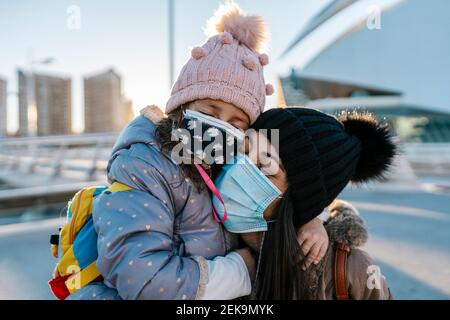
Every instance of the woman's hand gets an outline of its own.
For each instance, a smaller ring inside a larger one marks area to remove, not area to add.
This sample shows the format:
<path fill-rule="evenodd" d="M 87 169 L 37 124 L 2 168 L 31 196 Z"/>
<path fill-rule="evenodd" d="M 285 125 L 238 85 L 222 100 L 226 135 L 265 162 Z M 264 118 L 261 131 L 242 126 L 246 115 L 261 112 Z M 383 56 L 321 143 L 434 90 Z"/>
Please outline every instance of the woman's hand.
<path fill-rule="evenodd" d="M 319 218 L 315 218 L 300 228 L 297 234 L 297 239 L 305 257 L 302 269 L 305 270 L 313 263 L 318 264 L 322 259 L 325 255 L 328 247 L 329 241 L 328 235 L 323 225 L 323 222 Z"/>

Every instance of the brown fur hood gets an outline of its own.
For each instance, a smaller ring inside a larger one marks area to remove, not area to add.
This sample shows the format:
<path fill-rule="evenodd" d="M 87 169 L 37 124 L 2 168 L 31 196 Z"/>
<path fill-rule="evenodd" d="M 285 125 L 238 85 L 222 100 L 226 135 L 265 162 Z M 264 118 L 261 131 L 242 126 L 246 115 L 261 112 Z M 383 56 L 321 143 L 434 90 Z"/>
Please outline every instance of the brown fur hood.
<path fill-rule="evenodd" d="M 331 242 L 334 242 L 346 244 L 352 248 L 362 246 L 367 242 L 368 236 L 368 231 L 365 222 L 360 216 L 358 211 L 351 203 L 337 199 L 328 207 L 330 214 L 328 219 L 324 224 Z"/>

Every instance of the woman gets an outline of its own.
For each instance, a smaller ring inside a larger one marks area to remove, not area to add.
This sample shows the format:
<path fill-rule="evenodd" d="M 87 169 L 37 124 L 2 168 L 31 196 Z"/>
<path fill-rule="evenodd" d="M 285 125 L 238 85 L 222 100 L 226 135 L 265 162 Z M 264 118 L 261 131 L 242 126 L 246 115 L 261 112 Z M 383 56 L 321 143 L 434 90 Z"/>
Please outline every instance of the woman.
<path fill-rule="evenodd" d="M 373 274 L 377 267 L 366 253 L 353 247 L 361 245 L 367 236 L 362 220 L 355 215 L 356 211 L 349 206 L 338 202 L 330 207 L 334 217 L 337 212 L 344 212 L 335 220 L 329 220 L 328 229 L 332 243 L 323 262 L 305 272 L 300 267 L 303 259 L 300 247 L 303 243 L 297 241 L 297 231 L 303 225 L 318 215 L 335 200 L 338 195 L 350 181 L 359 183 L 382 178 L 392 161 L 396 149 L 387 127 L 379 124 L 371 114 L 344 113 L 338 119 L 315 110 L 303 108 L 271 109 L 261 115 L 253 126 L 258 132 L 254 132 L 249 138 L 249 156 L 237 155 L 237 164 L 227 164 L 216 178 L 216 185 L 221 194 L 228 212 L 224 225 L 229 231 L 239 233 L 246 244 L 259 254 L 258 268 L 253 299 L 327 299 L 349 297 L 355 299 L 387 299 L 391 297 L 384 279 L 379 274 Z M 334 275 L 336 242 L 347 251 L 347 278 L 344 292 L 337 295 Z M 214 205 L 222 215 L 218 200 L 214 198 Z M 264 211 L 259 210 L 261 203 L 269 204 Z M 259 186 L 259 191 L 247 186 Z M 263 135 L 263 129 L 269 129 Z M 279 137 L 276 142 L 273 136 Z"/>

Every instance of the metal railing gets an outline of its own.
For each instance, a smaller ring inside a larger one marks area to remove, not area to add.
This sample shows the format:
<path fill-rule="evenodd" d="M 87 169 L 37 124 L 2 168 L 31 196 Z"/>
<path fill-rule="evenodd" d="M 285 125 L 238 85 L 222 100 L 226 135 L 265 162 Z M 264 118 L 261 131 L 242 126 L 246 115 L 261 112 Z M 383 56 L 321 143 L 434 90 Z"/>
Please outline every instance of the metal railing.
<path fill-rule="evenodd" d="M 38 172 L 57 177 L 66 175 L 80 181 L 93 181 L 105 174 L 106 164 L 118 133 L 101 133 L 99 134 L 91 134 L 59 136 L 12 138 L 0 140 L 0 170 L 6 170 L 27 172 L 31 174 Z M 415 173 L 419 175 L 425 174 L 450 175 L 450 143 L 406 143 L 401 145 L 402 153 L 410 164 Z"/>
<path fill-rule="evenodd" d="M 0 140 L 0 169 L 3 171 L 19 171 L 31 174 L 38 173 L 54 177 L 66 176 L 81 181 L 90 181 L 95 180 L 105 173 L 106 164 L 111 152 L 113 146 L 117 137 L 117 133 L 102 133 L 100 134 L 91 134 L 60 136 L 32 137 L 20 138 L 12 138 Z"/>
<path fill-rule="evenodd" d="M 113 146 L 117 138 L 117 133 L 103 133 L 66 136 L 35 137 L 23 138 L 11 138 L 0 140 L 0 178 L 19 189 L 10 189 L 0 190 L 0 212 L 14 208 L 38 205 L 42 203 L 57 203 L 68 200 L 72 194 L 84 186 L 100 183 L 106 183 L 106 167 Z M 450 144 L 422 144 L 401 144 L 401 159 L 391 178 L 392 181 L 415 181 L 418 176 L 450 176 Z M 5 176 L 10 178 L 5 180 Z"/>

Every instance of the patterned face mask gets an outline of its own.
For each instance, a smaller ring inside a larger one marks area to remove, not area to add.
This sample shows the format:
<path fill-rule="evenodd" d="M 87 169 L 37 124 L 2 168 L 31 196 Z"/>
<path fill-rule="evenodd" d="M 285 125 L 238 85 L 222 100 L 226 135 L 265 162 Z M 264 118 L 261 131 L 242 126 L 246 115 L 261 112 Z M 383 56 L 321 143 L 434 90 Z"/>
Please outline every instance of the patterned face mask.
<path fill-rule="evenodd" d="M 221 165 L 231 161 L 236 154 L 243 149 L 243 144 L 245 135 L 242 131 L 223 121 L 196 111 L 186 110 L 179 129 L 174 130 L 175 138 L 180 140 L 184 158 L 196 159 L 197 162 L 201 161 L 210 165 Z"/>

